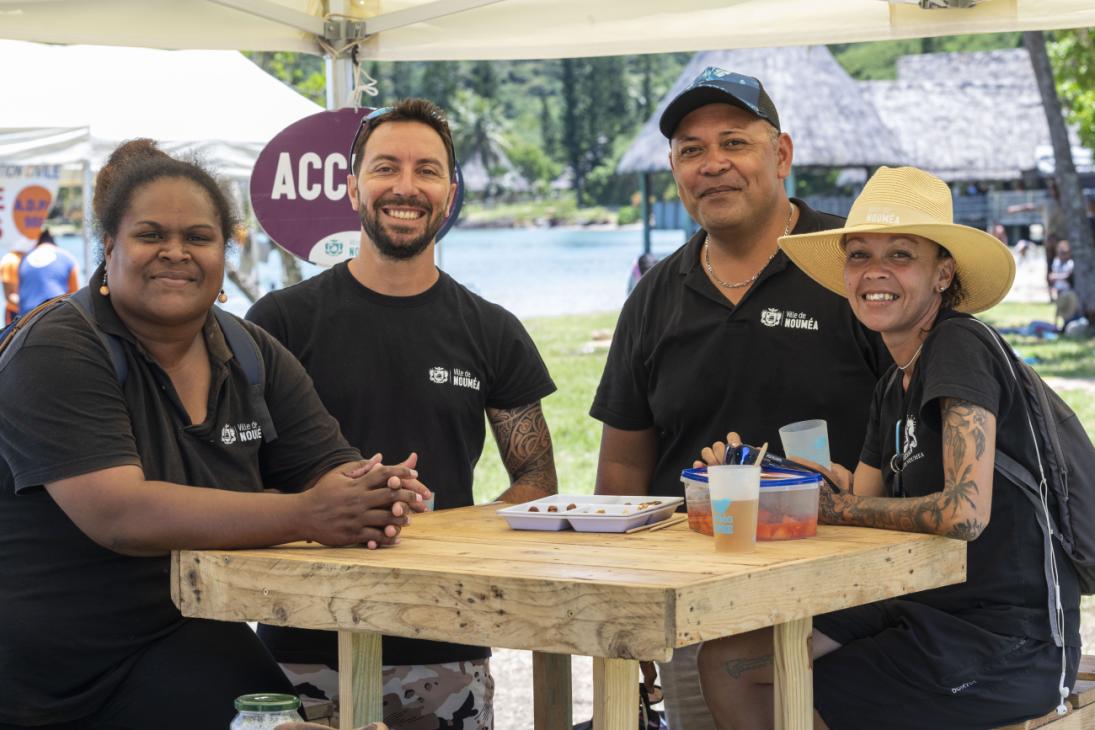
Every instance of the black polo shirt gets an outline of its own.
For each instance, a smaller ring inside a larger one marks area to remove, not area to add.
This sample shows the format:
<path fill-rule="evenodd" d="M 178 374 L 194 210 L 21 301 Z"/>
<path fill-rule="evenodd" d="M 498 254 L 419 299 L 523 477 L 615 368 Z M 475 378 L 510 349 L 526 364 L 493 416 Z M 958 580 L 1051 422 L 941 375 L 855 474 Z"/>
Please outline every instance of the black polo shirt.
<path fill-rule="evenodd" d="M 623 430 L 655 429 L 657 450 L 651 495 L 683 495 L 679 473 L 697 459 L 701 449 L 736 429 L 748 444 L 768 443 L 774 453 L 782 452 L 778 428 L 801 419 L 824 418 L 828 423 L 832 459 L 854 469 L 862 443 L 875 382 L 891 361 L 878 335 L 865 329 L 854 317 L 846 300 L 815 283 L 779 251 L 736 306 L 725 299 L 706 275 L 699 259 L 706 233 L 701 229 L 691 240 L 644 275 L 621 311 L 605 369 L 590 414 L 605 424 Z M 798 234 L 841 227 L 844 219 L 815 211 L 796 199 L 800 214 L 793 233 Z"/>
<path fill-rule="evenodd" d="M 69 721 L 93 713 L 130 669 L 143 647 L 177 629 L 184 620 L 169 598 L 169 557 L 135 558 L 103 549 L 79 530 L 40 485 L 111 467 L 139 464 L 148 479 L 241 491 L 258 491 L 266 487 L 297 489 L 338 465 L 361 457 L 339 434 L 337 423 L 326 413 L 300 364 L 258 326 L 243 323 L 258 344 L 265 364 L 265 398 L 279 438 L 265 444 L 247 398 L 248 384 L 211 315 L 204 330 L 213 370 L 206 422 L 191 426 L 169 379 L 128 332 L 92 280 L 94 315 L 104 330 L 121 338 L 129 372 L 123 389 L 101 342 L 71 305 L 58 307 L 31 324 L 24 344 L 0 372 L 0 686 L 4 687 L 0 723 L 36 725 Z"/>

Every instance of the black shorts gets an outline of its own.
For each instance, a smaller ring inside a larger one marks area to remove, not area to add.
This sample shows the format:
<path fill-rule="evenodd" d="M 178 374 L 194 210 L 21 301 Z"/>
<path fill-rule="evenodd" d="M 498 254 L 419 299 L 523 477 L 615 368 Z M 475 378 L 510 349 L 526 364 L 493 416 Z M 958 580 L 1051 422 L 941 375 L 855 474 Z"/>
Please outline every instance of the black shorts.
<path fill-rule="evenodd" d="M 1024 637 L 998 635 L 924 604 L 897 598 L 815 617 L 813 627 L 843 646 L 814 662 L 814 707 L 832 730 L 980 730 L 988 730 L 1042 715 L 1059 705 L 1058 685 L 1061 669 L 1061 649 L 1050 643 Z M 1066 686 L 1073 686 L 1080 656 L 1079 647 L 1067 648 Z"/>
<path fill-rule="evenodd" d="M 40 730 L 226 730 L 235 714 L 233 699 L 243 694 L 258 692 L 292 693 L 292 686 L 254 633 L 246 624 L 186 618 L 176 630 L 146 648 L 115 692 L 96 713 L 73 722 L 34 727 Z M 24 726 L 0 723 L 0 730 L 15 730 Z"/>

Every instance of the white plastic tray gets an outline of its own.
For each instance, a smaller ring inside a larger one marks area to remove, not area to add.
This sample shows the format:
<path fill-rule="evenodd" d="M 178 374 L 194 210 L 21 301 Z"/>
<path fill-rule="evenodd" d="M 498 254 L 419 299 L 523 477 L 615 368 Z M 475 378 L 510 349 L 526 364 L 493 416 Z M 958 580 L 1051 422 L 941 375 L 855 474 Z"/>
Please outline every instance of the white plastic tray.
<path fill-rule="evenodd" d="M 663 520 L 669 517 L 683 501 L 683 497 L 645 496 L 552 495 L 535 501 L 503 508 L 497 513 L 504 517 L 511 528 L 521 530 L 557 531 L 572 528 L 578 531 L 597 532 L 625 532 L 630 529 Z"/>

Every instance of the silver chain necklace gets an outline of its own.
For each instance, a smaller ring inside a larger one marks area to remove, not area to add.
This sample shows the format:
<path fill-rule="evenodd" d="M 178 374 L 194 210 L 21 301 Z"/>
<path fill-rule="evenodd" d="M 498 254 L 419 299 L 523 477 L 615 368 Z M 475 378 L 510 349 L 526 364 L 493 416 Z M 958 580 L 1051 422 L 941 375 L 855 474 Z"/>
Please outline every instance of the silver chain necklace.
<path fill-rule="evenodd" d="M 902 365 L 895 363 L 898 369 L 903 372 L 913 364 L 921 353 L 923 346 L 923 341 L 913 355 L 904 365 Z"/>
<path fill-rule="evenodd" d="M 774 252 L 760 269 L 748 279 L 734 283 L 728 283 L 719 278 L 715 272 L 711 263 L 710 254 L 710 237 L 708 233 L 705 239 L 704 248 L 705 266 L 706 270 L 715 283 L 724 288 L 729 289 L 737 289 L 749 286 L 755 282 L 763 271 L 779 251 L 778 246 Z M 795 207 L 794 204 L 789 202 L 789 210 L 783 235 L 788 235 L 791 230 L 791 221 Z"/>

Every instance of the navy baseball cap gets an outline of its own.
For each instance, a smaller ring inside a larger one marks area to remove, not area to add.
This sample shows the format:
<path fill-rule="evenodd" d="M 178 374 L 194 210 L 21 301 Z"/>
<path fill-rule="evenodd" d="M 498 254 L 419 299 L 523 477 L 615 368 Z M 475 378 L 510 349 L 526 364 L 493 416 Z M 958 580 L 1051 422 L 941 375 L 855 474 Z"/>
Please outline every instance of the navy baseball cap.
<path fill-rule="evenodd" d="M 695 78 L 689 86 L 670 102 L 660 118 L 659 127 L 665 138 L 670 139 L 683 118 L 699 107 L 715 103 L 728 103 L 739 107 L 767 121 L 780 131 L 780 123 L 775 106 L 758 79 L 712 66 L 708 67 Z"/>

